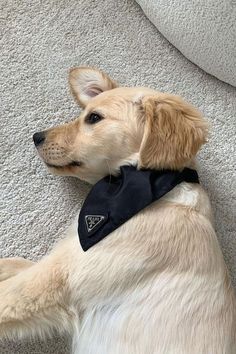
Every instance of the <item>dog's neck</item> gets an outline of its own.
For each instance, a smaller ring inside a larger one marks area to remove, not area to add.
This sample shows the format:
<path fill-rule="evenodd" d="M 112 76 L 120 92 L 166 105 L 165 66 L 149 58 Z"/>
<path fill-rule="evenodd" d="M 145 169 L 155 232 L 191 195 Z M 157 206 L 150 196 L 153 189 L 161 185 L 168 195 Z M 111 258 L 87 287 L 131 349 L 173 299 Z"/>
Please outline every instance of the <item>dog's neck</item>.
<path fill-rule="evenodd" d="M 119 161 L 114 164 L 114 169 L 115 173 L 114 174 L 115 176 L 119 174 L 120 172 L 120 166 L 130 165 L 131 166 L 138 166 L 139 164 L 139 152 L 138 152 L 131 155 L 126 159 L 123 159 Z M 183 166 L 181 170 L 185 169 L 183 168 L 197 169 L 197 165 L 196 160 L 197 159 L 193 158 L 184 165 Z M 159 170 L 158 166 L 155 170 Z M 146 167 L 144 166 L 143 166 L 144 168 Z"/>
<path fill-rule="evenodd" d="M 89 179 L 86 179 L 89 183 L 93 185 L 99 181 L 99 180 L 107 175 L 110 175 L 117 176 L 120 174 L 120 170 L 121 166 L 132 166 L 136 167 L 139 166 L 139 160 L 140 162 L 139 156 L 139 152 L 136 152 L 127 157 L 127 158 L 114 161 L 105 161 L 103 168 L 103 173 L 98 173 L 97 177 L 94 173 L 93 178 Z M 196 164 L 195 159 L 193 159 L 187 163 L 183 166 L 181 170 L 185 168 L 196 169 Z M 149 167 L 143 166 L 142 167 L 143 169 L 147 168 Z M 159 170 L 158 165 L 157 168 L 152 169 Z"/>
<path fill-rule="evenodd" d="M 79 217 L 78 231 L 81 245 L 84 252 L 97 243 L 150 204 L 161 198 L 175 188 L 179 184 L 183 182 L 195 183 L 199 183 L 197 172 L 189 168 L 185 168 L 181 171 L 167 170 L 139 169 L 135 166 L 120 166 L 120 174 L 117 176 L 107 176 L 99 181 L 92 189 L 83 204 Z"/>

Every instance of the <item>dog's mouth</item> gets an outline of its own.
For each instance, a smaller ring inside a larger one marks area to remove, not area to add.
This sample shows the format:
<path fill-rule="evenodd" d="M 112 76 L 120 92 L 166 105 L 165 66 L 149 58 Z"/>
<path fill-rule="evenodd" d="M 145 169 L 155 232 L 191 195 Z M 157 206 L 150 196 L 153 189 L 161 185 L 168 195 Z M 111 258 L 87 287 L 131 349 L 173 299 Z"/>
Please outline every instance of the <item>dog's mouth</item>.
<path fill-rule="evenodd" d="M 83 164 L 79 161 L 73 161 L 68 164 L 62 165 L 57 165 L 46 163 L 47 167 L 51 168 L 62 169 L 60 168 L 75 167 L 79 167 Z"/>

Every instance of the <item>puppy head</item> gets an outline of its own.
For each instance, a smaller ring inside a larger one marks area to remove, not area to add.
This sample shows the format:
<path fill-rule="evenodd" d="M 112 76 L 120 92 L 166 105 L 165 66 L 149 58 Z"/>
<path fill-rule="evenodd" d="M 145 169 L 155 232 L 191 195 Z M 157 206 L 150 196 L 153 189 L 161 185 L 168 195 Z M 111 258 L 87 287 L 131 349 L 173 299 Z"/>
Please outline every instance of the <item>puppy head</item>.
<path fill-rule="evenodd" d="M 95 69 L 83 67 L 70 70 L 69 81 L 71 90 L 75 98 L 83 109 L 80 117 L 68 124 L 62 125 L 34 135 L 34 141 L 40 155 L 50 170 L 57 174 L 75 176 L 92 183 L 106 175 L 118 173 L 120 166 L 127 164 L 137 165 L 141 168 L 166 169 L 181 169 L 190 162 L 206 139 L 207 129 L 206 123 L 196 110 L 177 96 L 161 93 L 145 88 L 121 88 L 104 73 Z"/>

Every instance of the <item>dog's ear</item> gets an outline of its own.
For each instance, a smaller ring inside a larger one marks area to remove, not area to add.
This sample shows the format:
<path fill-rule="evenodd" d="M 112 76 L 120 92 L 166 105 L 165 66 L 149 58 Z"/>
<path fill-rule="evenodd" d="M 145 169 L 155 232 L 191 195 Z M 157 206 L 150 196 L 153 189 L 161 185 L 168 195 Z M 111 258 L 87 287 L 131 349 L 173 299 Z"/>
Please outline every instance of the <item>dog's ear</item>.
<path fill-rule="evenodd" d="M 110 79 L 108 75 L 104 73 L 100 70 L 88 67 L 79 67 L 77 68 L 72 68 L 69 73 L 69 82 L 71 89 L 72 93 L 81 106 L 85 107 L 90 99 L 95 96 L 105 91 L 110 90 L 118 86 L 114 81 Z"/>
<path fill-rule="evenodd" d="M 143 138 L 141 143 L 139 167 L 159 169 L 182 169 L 196 154 L 202 144 L 206 142 L 208 125 L 199 112 L 189 104 L 183 101 L 180 97 L 173 95 L 160 93 L 154 96 L 142 98 L 144 132 Z"/>

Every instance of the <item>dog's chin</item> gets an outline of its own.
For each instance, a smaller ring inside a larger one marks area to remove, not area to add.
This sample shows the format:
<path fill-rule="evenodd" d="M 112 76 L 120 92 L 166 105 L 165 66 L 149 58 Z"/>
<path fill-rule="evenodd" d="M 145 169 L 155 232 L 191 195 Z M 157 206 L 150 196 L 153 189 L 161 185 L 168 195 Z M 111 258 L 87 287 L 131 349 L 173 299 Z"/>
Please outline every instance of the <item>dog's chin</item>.
<path fill-rule="evenodd" d="M 77 177 L 78 170 L 77 172 L 77 170 L 78 168 L 66 165 L 67 166 L 58 166 L 50 165 L 46 164 L 47 169 L 53 174 L 55 175 L 62 176 L 70 176 Z"/>
<path fill-rule="evenodd" d="M 120 167 L 125 165 L 129 165 L 138 166 L 138 160 L 139 154 L 135 153 L 125 159 L 122 159 L 118 161 L 109 161 L 109 165 L 107 161 L 99 161 L 99 163 L 95 163 L 85 164 L 77 161 L 73 161 L 68 164 L 62 165 L 55 165 L 44 160 L 43 161 L 46 165 L 48 169 L 52 174 L 60 176 L 70 176 L 75 177 L 90 184 L 94 184 L 104 177 L 110 175 L 117 176 L 120 172 Z"/>
<path fill-rule="evenodd" d="M 72 167 L 81 167 L 82 165 L 82 163 L 77 161 L 72 161 L 69 163 L 61 165 L 48 163 L 44 161 L 46 165 L 50 168 L 56 168 L 56 169 Z"/>
<path fill-rule="evenodd" d="M 50 173 L 54 175 L 68 177 L 75 177 L 92 185 L 99 181 L 99 180 L 105 176 L 105 173 L 104 175 L 98 172 L 94 171 L 88 171 L 88 169 L 83 166 L 82 167 L 78 166 L 70 165 L 59 166 L 50 164 L 44 162 L 46 166 Z"/>
<path fill-rule="evenodd" d="M 50 163 L 46 161 L 43 158 L 43 161 L 47 168 L 52 174 L 62 176 L 77 176 L 79 168 L 81 168 L 82 163 L 73 161 L 69 163 L 61 165 Z"/>

